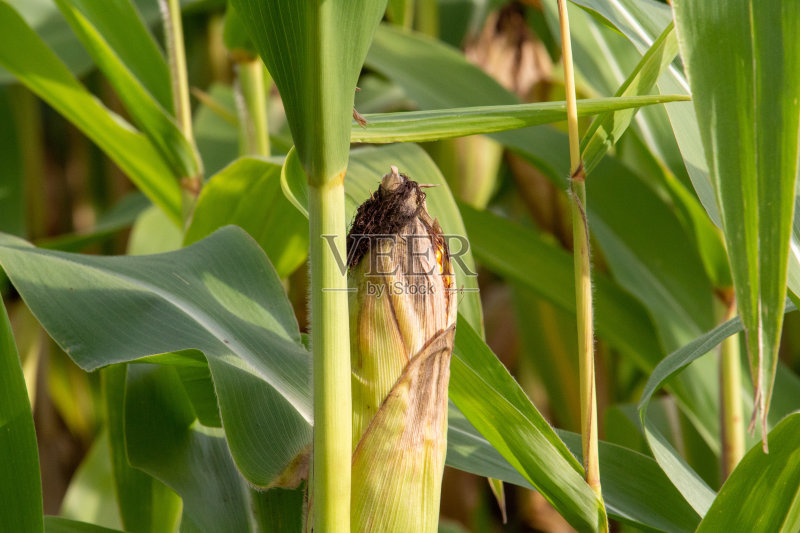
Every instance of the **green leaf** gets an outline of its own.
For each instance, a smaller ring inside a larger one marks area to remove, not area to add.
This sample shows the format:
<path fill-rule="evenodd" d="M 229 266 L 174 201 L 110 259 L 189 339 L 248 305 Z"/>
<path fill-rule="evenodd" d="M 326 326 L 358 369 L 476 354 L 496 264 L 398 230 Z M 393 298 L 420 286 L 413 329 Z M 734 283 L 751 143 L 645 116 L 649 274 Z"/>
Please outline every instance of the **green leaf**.
<path fill-rule="evenodd" d="M 800 118 L 800 53 L 793 38 L 800 32 L 800 5 L 794 2 L 758 3 L 744 0 L 726 3 L 720 10 L 704 2 L 681 0 L 675 2 L 675 16 L 682 56 L 685 62 L 708 164 L 716 192 L 740 316 L 744 323 L 756 401 L 755 412 L 761 414 L 763 439 L 766 447 L 767 418 L 775 376 L 786 292 L 788 256 L 791 237 L 798 163 L 798 122 Z"/>
<path fill-rule="evenodd" d="M 701 533 L 708 532 L 743 530 L 754 532 L 794 532 L 800 529 L 800 451 L 797 446 L 800 436 L 800 412 L 785 417 L 769 434 L 771 449 L 769 455 L 754 447 L 748 452 L 724 484 L 697 531 Z"/>
<path fill-rule="evenodd" d="M 367 124 L 361 127 L 355 125 L 351 131 L 351 142 L 372 143 L 419 142 L 439 140 L 478 134 L 487 134 L 557 122 L 566 120 L 566 102 L 540 102 L 527 104 L 469 107 L 396 113 L 364 114 Z M 686 100 L 687 96 L 636 96 L 578 100 L 578 116 L 586 116 L 624 109 L 632 109 L 644 106 Z"/>
<path fill-rule="evenodd" d="M 231 0 L 279 90 L 300 159 L 311 180 L 318 185 L 343 174 L 347 166 L 351 123 L 356 84 L 375 28 L 386 8 L 386 0 L 331 2 L 297 2 L 293 0 Z"/>
<path fill-rule="evenodd" d="M 657 429 L 647 416 L 648 405 L 654 393 L 691 363 L 707 354 L 729 336 L 742 331 L 743 327 L 738 317 L 724 323 L 708 332 L 666 357 L 653 371 L 644 389 L 638 407 L 643 429 L 654 456 L 667 475 L 700 515 L 704 516 L 714 498 L 714 493 L 685 462 Z M 786 312 L 797 309 L 792 303 L 786 306 Z M 796 392 L 792 390 L 792 395 L 796 397 Z"/>
<path fill-rule="evenodd" d="M 0 36 L 0 64 L 14 74 L 20 81 L 74 124 L 102 149 L 123 170 L 139 189 L 176 221 L 180 221 L 180 189 L 177 182 L 157 151 L 145 136 L 135 130 L 107 109 L 81 85 L 55 55 L 25 23 L 21 17 L 7 3 L 0 3 L 0 26 L 4 29 Z M 26 54 L 19 54 L 19 50 L 25 50 Z"/>
<path fill-rule="evenodd" d="M 115 492 L 120 518 L 125 529 L 139 533 L 173 533 L 176 528 L 182 505 L 181 501 L 172 490 L 150 475 L 130 465 L 126 448 L 125 429 L 125 404 L 127 373 L 127 365 L 119 364 L 103 369 L 101 373 L 108 431 L 108 445 Z"/>
<path fill-rule="evenodd" d="M 84 0 L 56 0 L 63 14 L 99 68 L 106 76 L 125 106 L 133 121 L 147 136 L 177 178 L 198 176 L 201 172 L 195 151 L 179 128 L 173 116 L 169 71 L 165 60 L 130 0 L 110 0 L 100 3 Z"/>
<path fill-rule="evenodd" d="M 192 531 L 237 533 L 254 531 L 250 509 L 251 503 L 250 489 L 237 470 L 231 457 L 222 430 L 203 426 L 195 422 L 194 412 L 181 386 L 179 377 L 173 368 L 148 365 L 130 365 L 128 371 L 127 390 L 125 405 L 126 448 L 132 465 L 158 478 L 177 492 L 182 497 L 184 508 L 181 528 L 190 525 Z M 158 441 L 158 448 L 152 445 Z"/>
<path fill-rule="evenodd" d="M 206 355 L 219 398 L 221 416 L 233 455 L 240 470 L 251 483 L 264 487 L 273 481 L 305 447 L 310 437 L 309 356 L 301 344 L 297 323 L 279 279 L 257 244 L 240 229 L 225 228 L 199 243 L 176 252 L 150 256 L 124 257 L 94 257 L 41 250 L 11 236 L 0 236 L 0 263 L 41 323 L 73 359 L 86 370 L 161 353 L 197 348 Z M 281 434 L 259 439 L 256 428 L 281 427 Z"/>
<path fill-rule="evenodd" d="M 59 12 L 53 0 L 3 0 L 18 11 L 28 24 L 69 69 L 75 76 L 81 76 L 87 73 L 92 67 L 92 61 L 71 29 Z M 146 23 L 152 25 L 160 21 L 160 12 L 157 0 L 134 0 Z M 193 5 L 204 4 L 208 7 L 214 7 L 225 0 L 181 0 L 181 4 L 185 7 Z M 0 67 L 0 84 L 10 84 L 15 82 L 14 77 Z"/>
<path fill-rule="evenodd" d="M 265 252 L 281 278 L 285 278 L 299 267 L 308 256 L 308 223 L 304 216 L 289 202 L 281 191 L 280 175 L 282 169 L 281 165 L 255 158 L 243 158 L 237 160 L 209 180 L 202 191 L 184 241 L 186 245 L 196 242 L 226 224 L 235 224 L 246 230 L 259 244 Z"/>
<path fill-rule="evenodd" d="M 538 490 L 571 525 L 580 530 L 598 531 L 606 522 L 604 506 L 583 479 L 583 469 L 505 368 L 465 320 L 457 328 L 454 356 L 451 362 L 450 398 L 497 451 L 532 485 Z"/>
<path fill-rule="evenodd" d="M 621 0 L 612 3 L 599 0 L 571 0 L 576 4 L 587 10 L 598 20 L 604 21 L 628 39 L 640 53 L 644 54 L 672 21 L 672 13 L 669 6 L 654 0 Z M 720 220 L 713 187 L 709 175 L 708 167 L 703 153 L 698 122 L 693 105 L 687 102 L 673 105 L 665 108 L 688 175 L 703 206 L 712 220 L 718 224 Z M 680 64 L 677 60 L 659 80 L 658 85 L 661 92 L 676 94 L 689 94 L 689 86 Z M 676 173 L 681 172 L 672 163 L 672 167 Z"/>
<path fill-rule="evenodd" d="M 47 516 L 44 520 L 44 531 L 47 533 L 122 533 L 121 531 L 107 528 L 84 522 L 76 521 L 54 516 Z"/>
<path fill-rule="evenodd" d="M 655 84 L 662 71 L 667 68 L 677 54 L 678 48 L 676 35 L 671 24 L 662 34 L 651 47 L 634 70 L 616 92 L 615 96 L 622 97 L 648 93 Z M 600 159 L 615 143 L 627 129 L 636 110 L 623 110 L 616 112 L 608 111 L 597 117 L 583 137 L 581 144 L 581 152 L 585 173 L 590 174 Z"/>
<path fill-rule="evenodd" d="M 42 516 L 43 508 L 37 444 L 34 424 L 23 373 L 5 306 L 0 311 L 0 457 L 4 457 L 0 465 L 0 502 L 0 523 L 10 531 L 34 532 L 43 530 Z"/>

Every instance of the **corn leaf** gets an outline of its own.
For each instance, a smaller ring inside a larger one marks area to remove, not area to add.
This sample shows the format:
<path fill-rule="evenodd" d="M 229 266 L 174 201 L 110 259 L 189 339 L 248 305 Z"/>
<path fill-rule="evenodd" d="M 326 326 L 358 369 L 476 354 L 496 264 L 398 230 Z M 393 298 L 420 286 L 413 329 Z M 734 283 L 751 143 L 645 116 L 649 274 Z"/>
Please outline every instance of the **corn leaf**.
<path fill-rule="evenodd" d="M 360 127 L 355 124 L 351 132 L 351 141 L 367 143 L 424 142 L 480 134 L 486 134 L 529 127 L 566 120 L 566 102 L 541 102 L 528 104 L 486 106 L 363 115 L 368 124 Z M 587 116 L 624 109 L 633 109 L 643 106 L 686 100 L 686 96 L 679 95 L 632 96 L 578 100 L 578 116 Z"/>
<path fill-rule="evenodd" d="M 654 393 L 693 362 L 710 352 L 729 336 L 742 331 L 743 325 L 738 317 L 720 325 L 669 355 L 654 369 L 643 391 L 638 407 L 642 425 L 654 456 L 673 483 L 697 512 L 702 516 L 706 514 L 715 496 L 713 492 L 686 463 L 657 429 L 647 415 L 649 405 Z M 789 396 L 795 399 L 800 391 L 797 384 L 797 378 L 793 379 L 782 370 L 781 385 L 785 386 Z M 787 312 L 797 309 L 792 303 L 786 306 Z M 796 409 L 796 399 L 790 402 L 790 409 Z M 783 416 L 777 413 L 772 416 Z"/>
<path fill-rule="evenodd" d="M 0 64 L 11 72 L 25 85 L 80 129 L 105 152 L 120 167 L 139 189 L 176 221 L 180 221 L 180 189 L 170 170 L 159 153 L 146 137 L 108 110 L 83 87 L 45 44 L 25 23 L 12 7 L 3 2 L 0 6 L 0 25 L 4 30 L 0 35 Z M 21 49 L 27 51 L 23 56 L 17 52 Z"/>
<path fill-rule="evenodd" d="M 221 416 L 235 462 L 249 482 L 261 487 L 272 483 L 306 446 L 310 436 L 310 402 L 308 356 L 301 344 L 298 327 L 280 281 L 262 251 L 241 229 L 226 228 L 197 244 L 176 252 L 158 255 L 130 257 L 92 257 L 37 249 L 17 238 L 3 235 L 0 239 L 0 262 L 23 297 L 50 334 L 85 371 L 150 355 L 189 349 L 200 349 L 207 357 L 219 398 Z M 257 437 L 261 428 L 283 427 L 280 435 Z M 240 411 L 257 413 L 256 421 L 242 417 Z"/>
<path fill-rule="evenodd" d="M 722 531 L 745 530 L 753 532 L 792 532 L 800 530 L 800 449 L 796 446 L 800 438 L 800 413 L 794 413 L 782 420 L 769 434 L 770 454 L 765 454 L 757 447 L 751 449 L 745 456 L 722 487 L 717 497 L 697 530 L 700 533 Z"/>
<path fill-rule="evenodd" d="M 673 26 L 668 26 L 661 35 L 648 50 L 634 70 L 616 92 L 614 96 L 621 97 L 633 95 L 646 94 L 652 89 L 662 71 L 670 64 L 677 54 L 677 40 Z M 583 137 L 581 144 L 581 154 L 586 174 L 590 174 L 600 159 L 615 143 L 627 129 L 636 110 L 625 110 L 617 112 L 606 112 L 597 117 Z"/>
<path fill-rule="evenodd" d="M 33 417 L 20 361 L 7 313 L 4 304 L 0 310 L 0 375 L 2 379 L 0 390 L 0 454 L 3 458 L 0 468 L 0 499 L 3 503 L 0 507 L 0 524 L 12 531 L 26 531 L 34 532 L 43 530 L 42 517 L 43 509 L 38 452 Z"/>
<path fill-rule="evenodd" d="M 193 217 L 184 240 L 185 245 L 191 244 L 209 235 L 226 224 L 235 224 L 246 230 L 259 244 L 265 252 L 281 278 L 285 278 L 304 262 L 308 254 L 308 221 L 286 198 L 281 192 L 280 177 L 282 166 L 259 159 L 243 158 L 235 161 L 210 179 L 201 192 Z"/>
<path fill-rule="evenodd" d="M 298 2 L 291 0 L 231 0 L 244 24 L 253 43 L 264 61 L 280 92 L 299 157 L 310 178 L 324 182 L 344 172 L 347 166 L 352 112 L 357 80 L 376 25 L 385 11 L 386 0 L 327 2 L 318 1 Z"/>
<path fill-rule="evenodd" d="M 671 483 L 653 459 L 624 447 L 601 441 L 600 446 L 601 481 L 603 486 L 604 500 L 610 517 L 626 522 L 646 531 L 694 531 L 701 520 Z M 509 464 L 469 422 L 455 406 L 451 406 L 449 418 L 448 450 L 448 465 L 479 475 L 492 477 L 527 488 L 534 488 L 522 475 Z M 580 435 L 557 429 L 557 433 L 575 456 L 579 458 L 581 451 Z M 640 494 L 648 494 L 649 498 L 641 498 Z M 629 474 L 633 471 L 637 472 L 636 477 Z"/>
<path fill-rule="evenodd" d="M 756 401 L 755 411 L 761 415 L 763 437 L 766 446 L 767 418 L 776 371 L 787 279 L 787 268 L 794 210 L 798 163 L 798 122 L 800 118 L 800 52 L 795 44 L 795 37 L 800 31 L 800 4 L 793 2 L 729 2 L 719 9 L 706 3 L 683 0 L 675 3 L 676 26 L 692 92 L 707 161 L 715 190 L 729 257 L 739 313 L 744 323 Z M 708 47 L 707 42 L 717 42 L 717 47 Z M 726 54 L 715 53 L 720 49 L 726 50 Z"/>
<path fill-rule="evenodd" d="M 563 517 L 579 530 L 597 531 L 606 523 L 605 509 L 600 501 L 583 479 L 583 469 L 541 414 L 536 409 L 513 378 L 468 323 L 462 321 L 457 328 L 454 355 L 451 365 L 450 397 L 468 419 L 502 456 L 532 485 L 548 500 Z"/>
<path fill-rule="evenodd" d="M 101 4 L 83 0 L 57 0 L 60 9 L 94 60 L 116 91 L 135 124 L 148 138 L 177 178 L 198 176 L 201 172 L 196 152 L 180 130 L 174 118 L 169 72 L 164 58 L 130 0 L 110 0 Z"/>
<path fill-rule="evenodd" d="M 171 489 L 152 476 L 130 465 L 125 440 L 125 400 L 127 383 L 127 364 L 117 364 L 101 370 L 103 395 L 105 404 L 108 433 L 108 449 L 110 456 L 112 480 L 121 522 L 125 530 L 146 533 L 173 533 L 181 514 L 182 502 Z"/>
<path fill-rule="evenodd" d="M 129 366 L 125 404 L 126 447 L 132 465 L 158 478 L 176 491 L 183 500 L 183 515 L 180 528 L 192 531 L 213 533 L 271 531 L 279 532 L 299 531 L 302 521 L 302 492 L 293 505 L 286 505 L 280 512 L 281 517 L 293 516 L 296 522 L 296 528 L 271 527 L 264 520 L 277 518 L 266 516 L 257 521 L 254 512 L 271 496 L 272 490 L 259 492 L 250 487 L 237 469 L 232 459 L 222 429 L 209 428 L 196 422 L 192 407 L 184 393 L 177 372 L 173 368 L 138 364 Z M 152 442 L 160 442 L 158 447 L 153 447 Z"/>

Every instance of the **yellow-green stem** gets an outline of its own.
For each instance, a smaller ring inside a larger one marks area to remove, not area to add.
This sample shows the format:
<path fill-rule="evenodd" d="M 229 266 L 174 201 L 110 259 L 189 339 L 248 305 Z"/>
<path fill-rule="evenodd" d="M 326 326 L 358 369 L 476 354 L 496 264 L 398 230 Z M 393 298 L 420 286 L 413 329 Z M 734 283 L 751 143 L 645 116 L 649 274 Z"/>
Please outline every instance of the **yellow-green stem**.
<path fill-rule="evenodd" d="M 159 0 L 164 23 L 165 39 L 169 62 L 174 108 L 176 120 L 180 129 L 190 144 L 194 146 L 194 142 L 185 48 L 180 5 L 180 0 Z M 183 217 L 186 224 L 190 216 L 202 185 L 202 176 L 182 176 L 183 204 Z"/>
<path fill-rule="evenodd" d="M 352 450 L 352 411 L 348 301 L 346 273 L 341 271 L 335 253 L 344 258 L 346 253 L 345 232 L 344 189 L 342 175 L 320 186 L 309 185 L 309 202 L 313 360 L 314 434 L 312 506 L 314 531 L 329 533 L 350 533 L 351 456 Z M 325 236 L 335 235 L 330 246 Z"/>
<path fill-rule="evenodd" d="M 571 210 L 573 224 L 574 260 L 577 322 L 577 333 L 579 356 L 581 424 L 583 459 L 587 484 L 602 498 L 599 472 L 597 405 L 596 398 L 591 270 L 588 226 L 586 211 L 585 175 L 583 171 L 579 146 L 577 108 L 568 15 L 565 0 L 558 0 L 561 31 L 570 151 Z"/>
<path fill-rule="evenodd" d="M 245 143 L 244 150 L 247 154 L 269 157 L 270 153 L 270 144 L 268 130 L 267 99 L 266 86 L 266 70 L 259 58 L 247 61 L 240 62 L 237 67 L 239 80 L 243 101 L 243 110 L 241 124 Z"/>
<path fill-rule="evenodd" d="M 722 476 L 725 480 L 735 468 L 745 453 L 745 433 L 741 392 L 741 368 L 739 334 L 734 334 L 723 341 L 720 350 L 721 361 L 720 366 L 720 388 L 722 411 L 722 440 L 723 444 L 722 457 Z M 725 320 L 729 320 L 735 316 L 736 310 L 735 302 L 730 304 L 726 313 Z"/>

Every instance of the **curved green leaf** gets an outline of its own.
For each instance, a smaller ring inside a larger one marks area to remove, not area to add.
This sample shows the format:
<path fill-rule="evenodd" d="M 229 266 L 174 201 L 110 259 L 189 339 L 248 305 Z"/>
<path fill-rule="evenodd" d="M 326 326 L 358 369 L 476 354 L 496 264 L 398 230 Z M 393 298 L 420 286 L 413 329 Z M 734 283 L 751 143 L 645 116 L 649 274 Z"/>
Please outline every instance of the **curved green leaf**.
<path fill-rule="evenodd" d="M 0 523 L 11 531 L 37 532 L 43 530 L 42 516 L 43 508 L 37 444 L 33 418 L 23 372 L 4 304 L 0 310 L 0 457 L 4 458 L 0 466 L 0 499 L 3 503 L 0 507 Z"/>
<path fill-rule="evenodd" d="M 551 427 L 529 400 L 522 389 L 468 323 L 463 321 L 457 328 L 454 356 L 451 362 L 450 398 L 501 455 L 532 485 L 548 500 L 563 517 L 579 530 L 597 531 L 606 523 L 605 510 L 602 503 L 583 479 L 583 469 Z"/>
<path fill-rule="evenodd" d="M 255 532 L 251 510 L 253 495 L 250 488 L 237 470 L 226 444 L 224 433 L 221 429 L 205 427 L 195 422 L 195 414 L 183 391 L 179 377 L 173 368 L 148 365 L 129 365 L 125 406 L 126 447 L 131 464 L 158 478 L 171 487 L 182 497 L 184 510 L 181 527 L 209 533 L 224 533 Z"/>
<path fill-rule="evenodd" d="M 285 278 L 299 267 L 305 260 L 308 254 L 308 224 L 304 216 L 289 202 L 281 191 L 280 175 L 282 170 L 281 165 L 254 158 L 241 158 L 232 163 L 208 181 L 201 192 L 189 227 L 186 232 L 184 244 L 188 245 L 198 241 L 226 224 L 235 224 L 246 230 L 259 244 L 265 252 L 281 278 Z"/>
<path fill-rule="evenodd" d="M 708 332 L 666 357 L 653 371 L 643 391 L 638 407 L 643 429 L 654 456 L 673 483 L 700 515 L 704 516 L 716 495 L 683 460 L 651 422 L 647 416 L 648 405 L 654 393 L 693 362 L 711 351 L 729 336 L 742 331 L 743 327 L 738 317 L 724 323 Z M 788 304 L 785 308 L 787 312 L 797 309 L 793 304 Z M 794 390 L 792 396 L 797 396 Z"/>
<path fill-rule="evenodd" d="M 679 532 L 695 531 L 700 519 L 670 482 L 653 459 L 624 447 L 601 441 L 600 447 L 601 480 L 603 487 L 603 497 L 610 517 L 626 522 L 644 530 Z M 455 407 L 451 406 L 449 415 L 448 450 L 448 465 L 482 476 L 488 476 L 531 489 L 535 488 L 500 455 Z M 557 433 L 576 457 L 581 455 L 580 435 L 556 429 Z M 641 494 L 647 494 L 648 498 L 642 498 Z M 633 470 L 637 476 L 629 475 Z"/>
<path fill-rule="evenodd" d="M 173 533 L 180 517 L 182 503 L 179 497 L 168 487 L 150 475 L 130 465 L 125 440 L 125 404 L 127 373 L 127 365 L 119 364 L 103 369 L 101 375 L 108 431 L 108 443 L 115 493 L 121 521 L 125 529 L 139 533 Z"/>
<path fill-rule="evenodd" d="M 800 449 L 796 446 L 800 440 L 800 412 L 786 416 L 769 434 L 770 453 L 766 454 L 757 447 L 752 447 L 726 481 L 698 529 L 698 533 L 725 531 L 742 531 L 770 533 L 777 532 L 788 533 L 800 530 Z"/>
<path fill-rule="evenodd" d="M 365 126 L 354 126 L 351 132 L 351 141 L 366 143 L 422 142 L 481 134 L 487 134 L 552 123 L 566 120 L 566 102 L 540 102 L 527 104 L 470 107 L 395 113 L 368 114 L 363 117 L 368 121 Z M 687 96 L 644 96 L 639 95 L 622 97 L 578 100 L 578 116 L 586 116 L 625 109 L 633 109 L 643 106 L 686 100 Z"/>
<path fill-rule="evenodd" d="M 73 359 L 86 370 L 161 353 L 197 348 L 205 354 L 218 392 L 222 420 L 236 464 L 251 483 L 262 486 L 270 484 L 305 447 L 310 437 L 309 357 L 301 343 L 297 323 L 277 275 L 256 243 L 240 229 L 225 228 L 199 243 L 179 251 L 149 256 L 125 257 L 91 257 L 37 249 L 17 238 L 0 235 L 0 263 L 40 322 Z M 275 427 L 282 427 L 279 435 L 261 433 Z M 255 413 L 252 420 L 240 415 L 241 411 Z"/>
<path fill-rule="evenodd" d="M 104 151 L 153 202 L 158 205 L 177 223 L 180 219 L 180 187 L 158 152 L 143 134 L 139 133 L 107 109 L 84 88 L 15 11 L 6 2 L 0 2 L 0 27 L 4 28 L 0 36 L 0 64 L 14 74 L 18 79 L 81 130 Z M 25 54 L 19 54 L 19 50 L 25 50 Z"/>
<path fill-rule="evenodd" d="M 62 12 L 100 69 L 106 76 L 124 104 L 133 121 L 146 135 L 178 178 L 198 176 L 200 172 L 197 154 L 179 128 L 172 114 L 172 100 L 169 73 L 165 60 L 130 0 L 108 0 L 102 3 L 83 0 L 55 0 Z"/>

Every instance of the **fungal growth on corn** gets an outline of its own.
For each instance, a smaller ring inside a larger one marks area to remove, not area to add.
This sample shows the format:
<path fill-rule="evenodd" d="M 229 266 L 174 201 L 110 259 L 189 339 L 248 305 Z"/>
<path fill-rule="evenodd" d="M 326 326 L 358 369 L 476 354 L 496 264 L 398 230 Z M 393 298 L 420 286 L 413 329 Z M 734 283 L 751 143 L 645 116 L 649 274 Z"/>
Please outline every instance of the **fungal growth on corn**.
<path fill-rule="evenodd" d="M 422 186 L 393 168 L 384 176 L 378 189 L 358 210 L 347 240 L 349 268 L 352 388 L 353 398 L 353 439 L 352 532 L 436 532 L 438 525 L 440 491 L 446 448 L 449 366 L 455 334 L 456 308 L 455 278 L 446 241 L 438 222 L 428 214 Z"/>

